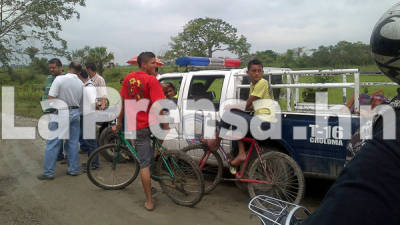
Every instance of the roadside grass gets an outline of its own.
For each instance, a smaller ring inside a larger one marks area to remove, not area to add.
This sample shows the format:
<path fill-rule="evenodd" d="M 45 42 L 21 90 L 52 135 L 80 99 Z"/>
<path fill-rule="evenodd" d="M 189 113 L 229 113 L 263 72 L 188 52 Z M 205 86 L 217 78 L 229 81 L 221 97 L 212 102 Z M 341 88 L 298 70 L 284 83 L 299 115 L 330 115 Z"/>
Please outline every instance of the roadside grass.
<path fill-rule="evenodd" d="M 382 90 L 387 98 L 393 98 L 397 94 L 397 90 L 398 86 L 389 86 L 382 85 L 378 86 L 360 86 L 360 93 L 365 93 L 370 95 L 378 90 Z M 328 104 L 338 104 L 343 103 L 344 98 L 343 88 L 328 88 Z M 360 82 L 392 82 L 390 79 L 383 75 L 360 75 Z M 315 83 L 316 81 L 314 77 L 300 77 L 300 83 Z M 348 99 L 352 96 L 354 92 L 354 88 L 346 88 L 346 99 Z M 336 76 L 330 83 L 337 82 L 341 82 L 343 81 L 342 77 Z M 305 91 L 305 88 L 299 88 L 300 92 L 299 97 L 300 102 L 303 102 L 304 100 L 301 93 Z M 347 82 L 354 82 L 354 76 L 347 76 Z"/>

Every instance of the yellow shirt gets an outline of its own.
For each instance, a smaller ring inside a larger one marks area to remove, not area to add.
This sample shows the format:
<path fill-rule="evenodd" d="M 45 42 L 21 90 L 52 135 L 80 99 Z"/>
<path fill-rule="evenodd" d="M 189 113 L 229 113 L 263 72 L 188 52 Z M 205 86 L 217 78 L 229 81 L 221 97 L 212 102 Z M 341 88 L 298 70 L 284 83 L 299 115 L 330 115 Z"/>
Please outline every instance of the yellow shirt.
<path fill-rule="evenodd" d="M 261 119 L 267 121 L 274 121 L 275 117 L 274 113 L 271 113 L 271 109 L 274 107 L 273 102 L 269 94 L 269 87 L 268 83 L 269 82 L 264 79 L 260 79 L 255 85 L 251 82 L 250 87 L 249 97 L 252 96 L 258 97 L 259 99 L 253 102 L 253 107 L 255 110 L 254 116 L 255 115 Z"/>

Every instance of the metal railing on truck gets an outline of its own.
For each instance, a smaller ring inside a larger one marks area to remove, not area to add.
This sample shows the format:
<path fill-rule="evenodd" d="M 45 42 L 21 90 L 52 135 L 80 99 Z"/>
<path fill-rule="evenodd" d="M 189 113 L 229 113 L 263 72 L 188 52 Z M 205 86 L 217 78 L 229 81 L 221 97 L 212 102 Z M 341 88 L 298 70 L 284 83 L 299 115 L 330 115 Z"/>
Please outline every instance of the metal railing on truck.
<path fill-rule="evenodd" d="M 360 91 L 360 87 L 365 86 L 396 86 L 399 84 L 392 82 L 360 82 L 360 73 L 359 69 L 345 69 L 323 70 L 305 70 L 293 71 L 289 69 L 282 69 L 277 71 L 269 70 L 264 68 L 264 77 L 268 76 L 269 84 L 271 89 L 280 88 L 286 88 L 287 111 L 292 112 L 292 104 L 296 111 L 296 106 L 300 106 L 305 103 L 300 103 L 299 98 L 299 88 L 343 88 L 343 103 L 345 103 L 347 99 L 347 88 L 354 88 L 354 106 L 355 112 L 359 111 L 360 105 L 359 101 Z M 300 76 L 342 76 L 342 82 L 330 83 L 300 83 Z M 242 84 L 242 78 L 248 74 L 237 73 L 239 74 L 235 74 L 235 85 L 236 95 L 239 99 L 241 89 L 250 87 L 250 84 Z M 286 76 L 286 83 L 276 84 L 271 84 L 271 76 Z M 347 82 L 347 76 L 354 76 L 354 82 Z M 367 75 L 378 75 L 375 73 L 368 73 Z M 315 106 L 313 102 L 311 106 Z"/>

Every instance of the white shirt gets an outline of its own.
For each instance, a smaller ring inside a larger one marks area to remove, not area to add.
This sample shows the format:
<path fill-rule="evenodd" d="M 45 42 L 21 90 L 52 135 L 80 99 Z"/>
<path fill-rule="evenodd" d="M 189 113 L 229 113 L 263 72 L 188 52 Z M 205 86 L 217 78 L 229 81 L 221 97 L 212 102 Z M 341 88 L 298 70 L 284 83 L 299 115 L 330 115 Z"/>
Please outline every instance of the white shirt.
<path fill-rule="evenodd" d="M 82 99 L 83 93 L 83 83 L 78 77 L 76 74 L 68 73 L 66 74 L 57 76 L 53 82 L 49 91 L 49 96 L 63 100 L 69 107 L 74 106 L 80 107 Z"/>
<path fill-rule="evenodd" d="M 90 79 L 89 78 L 87 82 L 85 82 L 83 90 L 83 97 L 81 107 L 81 112 L 83 115 L 87 115 L 95 111 L 96 97 L 96 89 Z"/>

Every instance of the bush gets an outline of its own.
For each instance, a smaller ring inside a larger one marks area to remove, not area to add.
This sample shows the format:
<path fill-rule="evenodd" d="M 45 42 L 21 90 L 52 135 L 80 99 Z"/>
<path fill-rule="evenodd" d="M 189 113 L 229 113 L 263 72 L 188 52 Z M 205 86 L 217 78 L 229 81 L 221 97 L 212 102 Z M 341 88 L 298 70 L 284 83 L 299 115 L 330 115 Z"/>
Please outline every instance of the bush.
<path fill-rule="evenodd" d="M 105 70 L 103 76 L 106 81 L 119 81 L 122 76 L 122 73 L 120 69 L 115 67 L 113 68 L 112 68 Z"/>

